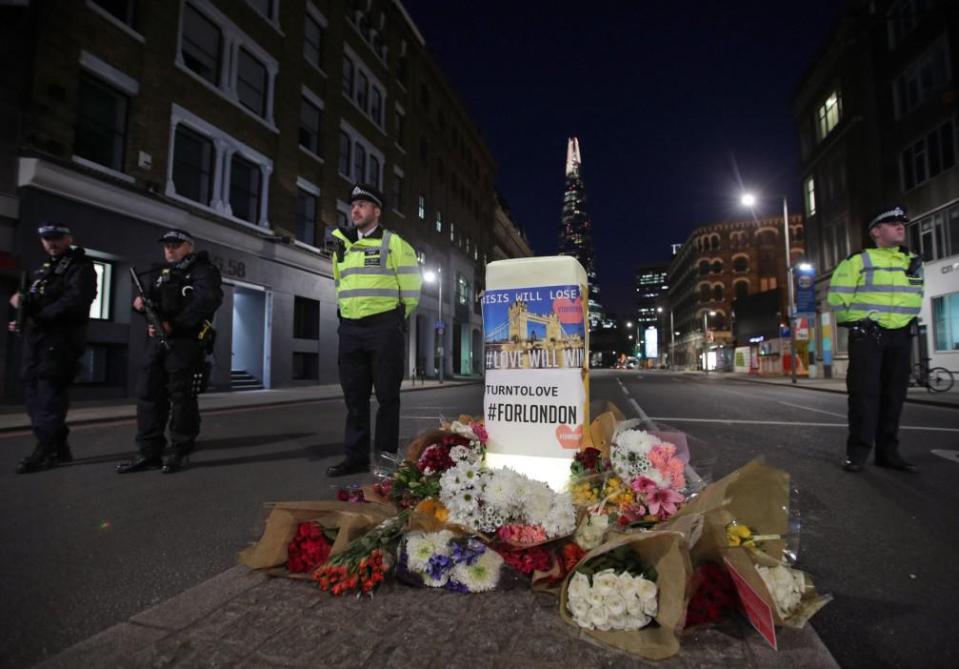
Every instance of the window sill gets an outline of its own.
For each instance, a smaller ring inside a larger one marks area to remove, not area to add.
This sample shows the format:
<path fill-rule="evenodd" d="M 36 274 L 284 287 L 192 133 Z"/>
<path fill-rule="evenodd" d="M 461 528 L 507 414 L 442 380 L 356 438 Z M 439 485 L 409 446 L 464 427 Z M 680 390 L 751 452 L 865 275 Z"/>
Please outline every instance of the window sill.
<path fill-rule="evenodd" d="M 91 0 L 87 0 L 86 5 L 88 8 L 125 33 L 129 36 L 141 43 L 145 45 L 145 37 L 128 25 L 119 20 L 111 14 Z"/>
<path fill-rule="evenodd" d="M 328 79 L 328 75 L 326 73 L 320 66 L 308 60 L 305 60 L 306 63 L 324 79 Z"/>
<path fill-rule="evenodd" d="M 322 165 L 325 164 L 325 160 L 320 156 L 301 144 L 298 147 L 300 151 L 308 156 Z"/>
<path fill-rule="evenodd" d="M 279 134 L 279 130 L 275 124 L 251 111 L 221 89 L 210 82 L 187 67 L 176 59 L 175 64 L 177 68 L 231 104 L 275 134 Z"/>
<path fill-rule="evenodd" d="M 399 143 L 395 142 L 394 143 L 394 147 L 404 155 L 406 155 L 406 151 Z"/>
<path fill-rule="evenodd" d="M 353 108 L 361 113 L 363 117 L 370 121 L 375 128 L 385 137 L 386 136 L 386 132 L 382 125 L 377 122 L 371 114 L 366 111 L 357 103 L 353 97 L 349 96 L 341 89 L 341 96 L 349 102 Z"/>
<path fill-rule="evenodd" d="M 131 184 L 135 184 L 135 178 L 128 174 L 75 155 L 72 155 L 72 161 L 82 166 Z"/>
<path fill-rule="evenodd" d="M 396 215 L 402 219 L 405 219 L 406 217 L 403 213 L 398 210 L 394 208 L 393 210 L 392 208 L 392 213 Z"/>
<path fill-rule="evenodd" d="M 186 204 L 224 219 L 241 226 L 255 231 L 267 237 L 273 237 L 275 234 L 268 224 L 264 226 L 254 224 L 222 211 L 218 211 L 215 207 L 198 202 L 177 193 L 172 189 L 172 182 L 169 182 L 165 196 L 171 199 Z"/>

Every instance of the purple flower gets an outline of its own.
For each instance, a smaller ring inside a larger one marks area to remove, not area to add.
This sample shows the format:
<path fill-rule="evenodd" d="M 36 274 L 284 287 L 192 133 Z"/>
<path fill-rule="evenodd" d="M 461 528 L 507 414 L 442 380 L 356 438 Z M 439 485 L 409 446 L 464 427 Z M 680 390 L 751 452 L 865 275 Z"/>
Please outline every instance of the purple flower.
<path fill-rule="evenodd" d="M 452 556 L 454 563 L 459 564 L 464 563 L 471 566 L 485 551 L 485 546 L 479 541 L 474 538 L 470 538 L 466 543 L 456 542 L 452 543 Z"/>
<path fill-rule="evenodd" d="M 452 568 L 453 562 L 449 556 L 441 555 L 434 555 L 429 558 L 427 565 L 427 572 L 433 580 L 439 580 L 444 574 Z"/>
<path fill-rule="evenodd" d="M 469 590 L 467 586 L 461 582 L 451 579 L 444 585 L 445 589 L 455 592 L 469 594 Z"/>

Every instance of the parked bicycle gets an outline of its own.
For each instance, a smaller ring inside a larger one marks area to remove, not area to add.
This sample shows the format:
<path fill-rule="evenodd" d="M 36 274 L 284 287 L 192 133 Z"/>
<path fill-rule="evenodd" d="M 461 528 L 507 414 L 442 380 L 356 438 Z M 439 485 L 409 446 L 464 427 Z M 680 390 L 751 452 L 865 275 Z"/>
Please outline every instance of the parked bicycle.
<path fill-rule="evenodd" d="M 954 386 L 954 377 L 952 372 L 945 368 L 941 367 L 929 367 L 930 358 L 922 358 L 922 361 L 914 366 L 912 382 L 916 385 L 924 387 L 931 393 L 947 392 Z"/>

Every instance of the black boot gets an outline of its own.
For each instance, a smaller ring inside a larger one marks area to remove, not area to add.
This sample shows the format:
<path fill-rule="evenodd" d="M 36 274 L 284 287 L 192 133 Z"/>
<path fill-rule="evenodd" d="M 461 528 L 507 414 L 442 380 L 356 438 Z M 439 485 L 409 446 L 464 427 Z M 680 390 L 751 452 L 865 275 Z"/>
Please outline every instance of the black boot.
<path fill-rule="evenodd" d="M 55 458 L 58 463 L 72 463 L 74 458 L 73 457 L 71 449 L 67 442 L 63 442 L 57 445 Z"/>
<path fill-rule="evenodd" d="M 184 453 L 175 452 L 164 460 L 161 471 L 165 474 L 175 473 L 186 468 L 189 464 L 189 453 Z"/>
<path fill-rule="evenodd" d="M 137 472 L 160 468 L 163 464 L 159 456 L 151 457 L 145 457 L 142 455 L 137 455 L 133 460 L 116 465 L 117 473 L 121 474 Z"/>
<path fill-rule="evenodd" d="M 892 454 L 881 456 L 877 455 L 875 462 L 876 466 L 905 472 L 914 473 L 918 471 L 918 466 L 905 460 L 899 454 Z"/>
<path fill-rule="evenodd" d="M 56 466 L 56 453 L 43 445 L 37 444 L 33 452 L 29 455 L 23 458 L 18 464 L 16 470 L 18 474 L 30 473 L 45 470 Z"/>

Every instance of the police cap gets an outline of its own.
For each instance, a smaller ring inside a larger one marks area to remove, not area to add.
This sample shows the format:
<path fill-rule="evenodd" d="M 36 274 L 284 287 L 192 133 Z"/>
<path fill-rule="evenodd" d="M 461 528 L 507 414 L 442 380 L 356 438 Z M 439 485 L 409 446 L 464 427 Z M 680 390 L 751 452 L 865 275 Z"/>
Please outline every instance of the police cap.
<path fill-rule="evenodd" d="M 193 243 L 194 241 L 193 237 L 187 232 L 181 229 L 172 228 L 167 231 L 157 240 L 162 243 L 179 243 L 186 242 Z"/>
<path fill-rule="evenodd" d="M 867 224 L 867 232 L 875 226 L 882 223 L 908 223 L 910 219 L 907 216 L 905 208 L 901 206 L 896 206 L 891 208 L 885 209 L 873 217 Z"/>
<path fill-rule="evenodd" d="M 381 209 L 384 209 L 385 202 L 382 193 L 376 188 L 368 184 L 356 184 L 352 189 L 349 200 L 351 204 L 355 201 L 369 201 Z"/>
<path fill-rule="evenodd" d="M 70 228 L 61 224 L 50 222 L 44 222 L 37 228 L 37 232 L 40 237 L 46 239 L 51 239 L 60 238 L 72 234 Z"/>

